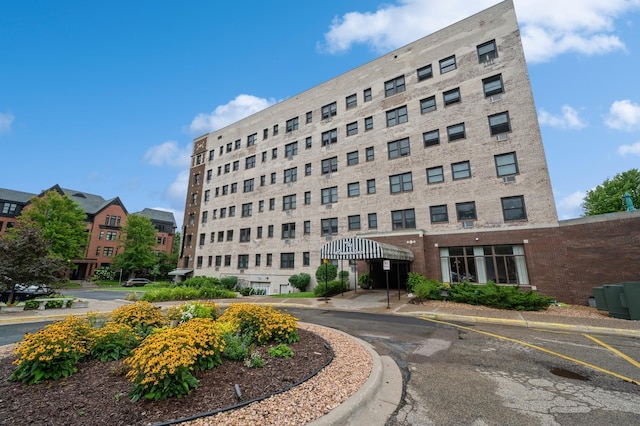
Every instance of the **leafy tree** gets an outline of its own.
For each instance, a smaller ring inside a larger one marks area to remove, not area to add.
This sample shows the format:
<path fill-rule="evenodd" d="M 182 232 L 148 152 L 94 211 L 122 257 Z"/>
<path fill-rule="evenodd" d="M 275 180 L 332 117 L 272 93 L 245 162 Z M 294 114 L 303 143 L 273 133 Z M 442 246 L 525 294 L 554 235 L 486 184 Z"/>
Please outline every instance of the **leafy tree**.
<path fill-rule="evenodd" d="M 16 284 L 30 285 L 35 284 L 51 284 L 64 276 L 66 263 L 50 254 L 50 248 L 39 227 L 32 225 L 22 227 L 0 237 L 0 279 L 3 289 L 11 292 L 8 300 L 9 304 L 13 301 Z"/>
<path fill-rule="evenodd" d="M 62 195 L 52 189 L 42 196 L 33 198 L 17 219 L 17 228 L 29 227 L 32 223 L 41 229 L 43 238 L 49 242 L 49 251 L 50 255 L 66 262 L 71 259 L 82 258 L 88 241 L 88 235 L 86 231 L 86 215 L 82 207 L 75 201 L 64 195 Z"/>
<path fill-rule="evenodd" d="M 337 276 L 337 267 L 332 262 L 327 264 L 323 264 L 318 267 L 315 274 L 318 284 L 323 283 L 334 280 Z"/>
<path fill-rule="evenodd" d="M 633 169 L 618 174 L 612 179 L 606 179 L 603 183 L 588 191 L 583 201 L 582 207 L 585 216 L 589 216 L 622 211 L 627 209 L 624 198 L 624 194 L 627 193 L 631 195 L 631 199 L 636 208 L 640 207 L 640 171 L 637 169 Z"/>
<path fill-rule="evenodd" d="M 120 244 L 123 249 L 119 254 L 115 256 L 112 268 L 128 271 L 130 279 L 138 274 L 145 273 L 148 269 L 153 267 L 157 260 L 154 250 L 156 244 L 155 229 L 151 221 L 148 217 L 137 214 L 128 215 L 126 223 L 122 228 L 121 235 L 119 239 Z"/>
<path fill-rule="evenodd" d="M 310 275 L 305 273 L 301 273 L 290 276 L 288 280 L 290 284 L 301 292 L 305 292 L 310 282 Z"/>

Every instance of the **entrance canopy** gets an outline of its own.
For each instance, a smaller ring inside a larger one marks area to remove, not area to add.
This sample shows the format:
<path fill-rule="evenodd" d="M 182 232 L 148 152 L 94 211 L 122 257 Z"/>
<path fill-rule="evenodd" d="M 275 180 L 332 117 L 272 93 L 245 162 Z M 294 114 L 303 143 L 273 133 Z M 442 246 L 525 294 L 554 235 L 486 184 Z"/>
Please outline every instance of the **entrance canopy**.
<path fill-rule="evenodd" d="M 177 269 L 168 273 L 168 275 L 171 275 L 182 276 L 192 272 L 194 270 L 192 269 Z"/>
<path fill-rule="evenodd" d="M 392 244 L 383 243 L 367 239 L 354 237 L 327 242 L 321 249 L 321 258 L 326 259 L 358 259 L 362 260 L 369 259 L 384 259 L 406 261 L 413 261 L 414 257 L 410 250 L 391 245 Z"/>

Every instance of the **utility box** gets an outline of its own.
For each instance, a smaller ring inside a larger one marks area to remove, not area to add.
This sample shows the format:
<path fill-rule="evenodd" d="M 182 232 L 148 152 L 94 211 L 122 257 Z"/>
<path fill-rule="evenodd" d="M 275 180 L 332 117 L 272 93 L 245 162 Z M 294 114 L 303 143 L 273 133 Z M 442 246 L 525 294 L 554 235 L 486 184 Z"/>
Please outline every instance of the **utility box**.
<path fill-rule="evenodd" d="M 594 297 L 597 310 L 606 311 L 608 311 L 604 290 L 602 286 L 598 287 L 593 287 L 592 292 L 593 290 L 593 295 Z"/>
<path fill-rule="evenodd" d="M 624 282 L 622 284 L 627 305 L 631 320 L 640 320 L 640 282 Z"/>
<path fill-rule="evenodd" d="M 627 301 L 625 296 L 623 284 L 611 284 L 603 286 L 606 302 L 611 317 L 622 319 L 630 319 L 630 313 L 627 305 Z"/>

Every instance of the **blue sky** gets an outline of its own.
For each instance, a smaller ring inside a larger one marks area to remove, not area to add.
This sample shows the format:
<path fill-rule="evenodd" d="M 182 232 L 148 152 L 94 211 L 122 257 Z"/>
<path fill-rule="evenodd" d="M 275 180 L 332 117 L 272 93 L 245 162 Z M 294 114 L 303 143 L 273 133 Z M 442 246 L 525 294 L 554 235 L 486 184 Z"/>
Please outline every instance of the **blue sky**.
<path fill-rule="evenodd" d="M 182 222 L 192 139 L 305 90 L 492 5 L 496 0 L 356 0 L 237 2 L 140 0 L 107 2 L 26 0 L 0 2 L 0 159 L 0 187 L 36 193 L 55 184 L 109 198 L 119 196 L 130 213 L 147 207 L 173 211 L 179 226 Z M 559 218 L 579 217 L 585 192 L 616 174 L 640 166 L 640 0 L 515 0 Z"/>

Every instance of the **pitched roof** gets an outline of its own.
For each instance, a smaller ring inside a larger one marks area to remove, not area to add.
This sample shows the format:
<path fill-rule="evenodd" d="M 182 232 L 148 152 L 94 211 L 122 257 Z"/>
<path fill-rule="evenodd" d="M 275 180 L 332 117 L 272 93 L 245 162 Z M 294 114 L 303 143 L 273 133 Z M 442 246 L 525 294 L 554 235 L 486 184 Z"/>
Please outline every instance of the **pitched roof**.
<path fill-rule="evenodd" d="M 18 191 L 15 191 L 10 189 L 0 188 L 0 200 L 8 201 L 13 202 L 25 204 L 29 202 L 31 198 L 37 195 L 35 194 Z"/>
<path fill-rule="evenodd" d="M 139 214 L 143 216 L 149 217 L 152 221 L 163 222 L 172 224 L 173 227 L 177 227 L 174 215 L 172 212 L 154 209 L 146 208 L 141 211 L 133 214 Z"/>
<path fill-rule="evenodd" d="M 53 190 L 66 195 L 71 199 L 77 202 L 88 215 L 94 215 L 110 205 L 115 204 L 122 206 L 126 214 L 126 209 L 118 197 L 106 200 L 101 196 L 80 191 L 62 188 L 57 184 L 42 193 L 44 193 Z"/>

